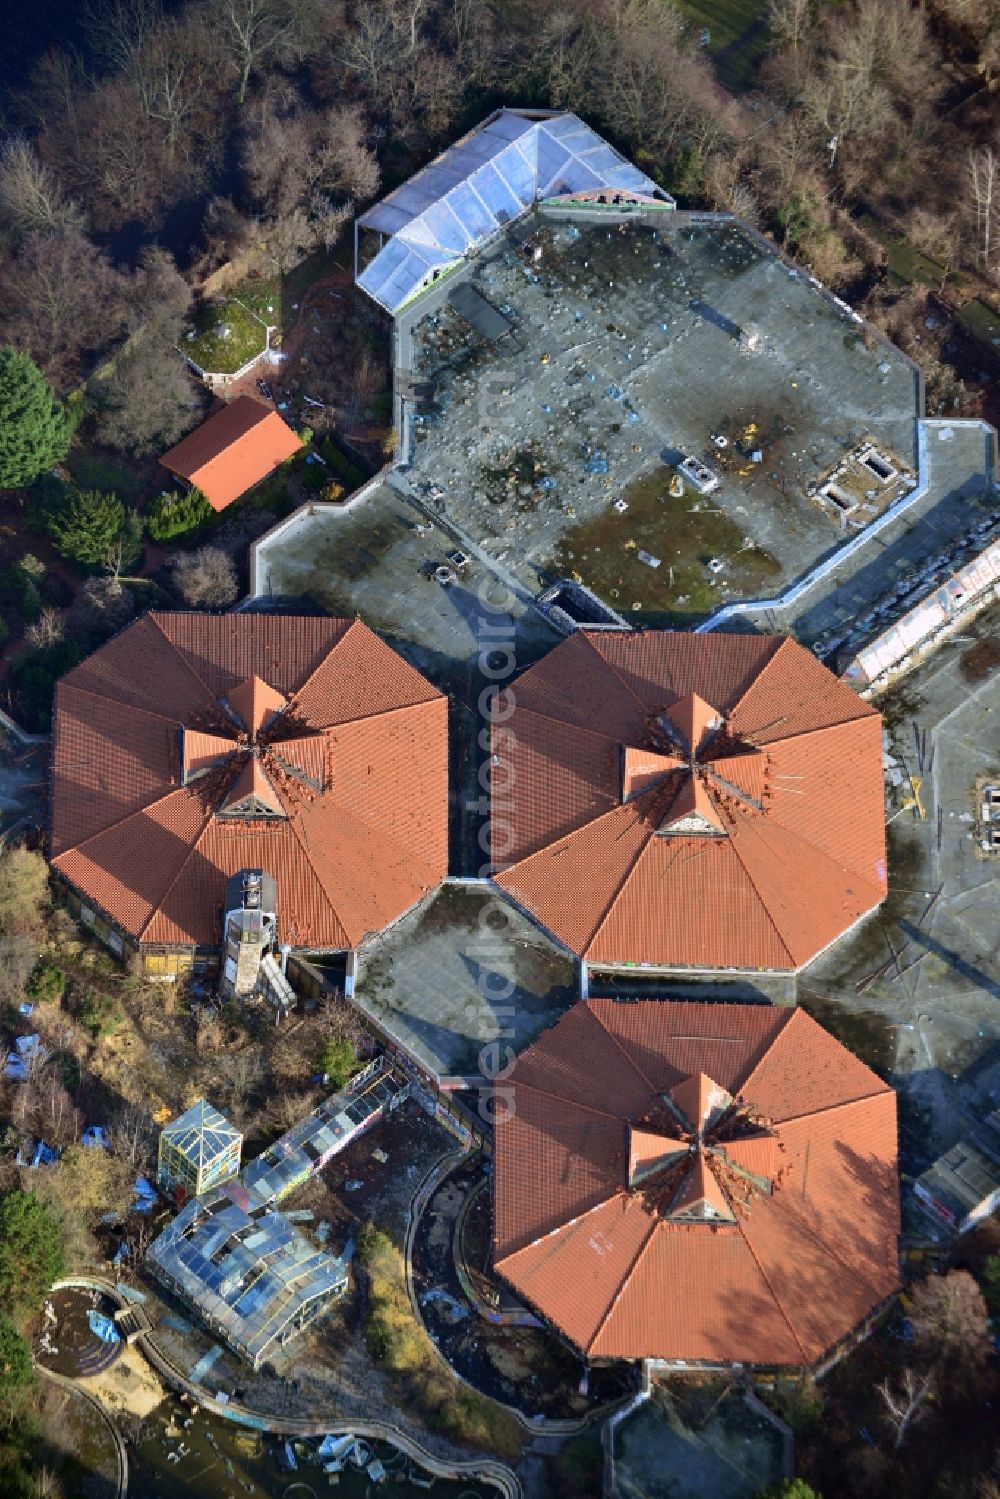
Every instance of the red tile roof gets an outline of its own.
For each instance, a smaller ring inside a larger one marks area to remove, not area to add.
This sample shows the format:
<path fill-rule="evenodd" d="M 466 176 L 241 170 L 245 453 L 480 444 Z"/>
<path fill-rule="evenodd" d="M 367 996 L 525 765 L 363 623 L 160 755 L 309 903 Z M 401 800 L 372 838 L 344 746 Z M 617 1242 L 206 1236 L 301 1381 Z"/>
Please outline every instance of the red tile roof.
<path fill-rule="evenodd" d="M 589 633 L 582 629 L 515 682 L 515 711 L 495 748 L 507 763 L 499 815 L 514 834 L 497 882 L 563 942 L 596 966 L 641 962 L 664 968 L 798 969 L 884 898 L 887 884 L 879 714 L 793 641 L 761 636 Z"/>
<path fill-rule="evenodd" d="M 502 1278 L 591 1358 L 655 1358 L 765 1365 L 811 1365 L 896 1288 L 899 1221 L 895 1097 L 891 1089 L 803 1012 L 753 1006 L 596 1000 L 580 1003 L 521 1056 L 505 1084 L 514 1094 L 494 1135 L 494 1263 Z M 702 1125 L 676 1123 L 678 1106 L 701 1115 Z"/>
<path fill-rule="evenodd" d="M 296 946 L 336 949 L 357 945 L 366 932 L 381 929 L 441 880 L 447 869 L 447 699 L 361 623 L 338 619 L 253 615 L 149 614 L 69 673 L 56 689 L 54 728 L 51 850 L 53 866 L 110 919 L 140 942 L 213 946 L 221 941 L 220 914 L 227 877 L 243 868 L 262 867 L 277 879 L 281 937 Z"/>
<path fill-rule="evenodd" d="M 179 443 L 162 456 L 161 464 L 198 488 L 216 511 L 220 511 L 296 453 L 303 444 L 275 410 L 244 394 L 218 410 Z"/>

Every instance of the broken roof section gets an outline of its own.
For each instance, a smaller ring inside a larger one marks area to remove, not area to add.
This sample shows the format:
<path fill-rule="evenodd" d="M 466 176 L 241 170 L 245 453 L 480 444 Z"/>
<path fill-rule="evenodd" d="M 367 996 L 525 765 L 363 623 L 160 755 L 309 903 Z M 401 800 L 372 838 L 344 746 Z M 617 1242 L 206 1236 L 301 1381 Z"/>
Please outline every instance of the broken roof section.
<path fill-rule="evenodd" d="M 503 109 L 494 114 L 358 219 L 357 225 L 391 237 L 359 277 L 358 284 L 392 314 L 445 268 L 451 268 L 538 201 L 606 191 L 671 208 L 674 201 L 574 114 Z"/>

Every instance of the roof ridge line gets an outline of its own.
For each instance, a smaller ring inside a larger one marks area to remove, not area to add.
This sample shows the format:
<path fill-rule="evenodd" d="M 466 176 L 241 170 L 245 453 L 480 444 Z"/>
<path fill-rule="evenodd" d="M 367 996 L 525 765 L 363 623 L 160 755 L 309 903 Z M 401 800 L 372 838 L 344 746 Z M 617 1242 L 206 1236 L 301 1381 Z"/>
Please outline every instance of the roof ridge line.
<path fill-rule="evenodd" d="M 609 919 L 612 909 L 620 897 L 626 885 L 634 875 L 640 859 L 647 850 L 652 839 L 656 834 L 656 830 L 652 828 L 635 854 L 631 862 L 615 885 L 603 909 L 599 914 L 586 941 L 583 945 L 582 955 L 585 959 L 605 922 Z M 599 819 L 595 819 L 582 826 L 589 828 Z M 633 801 L 637 801 L 642 797 L 641 793 Z M 629 807 L 630 803 L 619 803 Z"/>
<path fill-rule="evenodd" d="M 302 696 L 316 675 L 336 654 L 353 630 L 359 627 L 375 637 L 382 646 L 387 644 L 357 616 L 347 622 L 347 627 L 337 639 L 329 646 L 321 659 L 300 685 L 288 694 L 289 707 L 298 707 Z M 387 713 L 441 699 L 447 700 L 446 694 L 432 683 L 398 652 L 393 652 L 409 669 L 432 689 L 432 696 L 419 698 L 415 702 L 399 704 L 392 708 L 358 715 L 344 722 L 359 722 L 382 716 Z M 318 726 L 321 733 L 338 726 L 337 725 Z M 341 619 L 345 616 L 334 616 Z M 390 651 L 394 648 L 387 646 Z"/>
<path fill-rule="evenodd" d="M 635 875 L 640 859 L 647 851 L 656 833 L 655 828 L 637 853 L 630 868 L 626 870 L 594 927 L 585 945 L 582 955 L 585 959 L 610 915 L 613 906 L 621 896 L 628 881 Z M 621 805 L 631 805 L 640 800 L 645 793 L 640 793 L 628 803 Z M 678 839 L 678 848 L 671 858 L 671 865 L 680 853 L 680 839 Z M 677 798 L 678 791 L 666 809 L 667 814 Z M 655 786 L 650 790 L 656 790 Z M 593 824 L 585 824 L 589 827 Z"/>
<path fill-rule="evenodd" d="M 597 1001 L 589 998 L 583 1002 L 588 1012 L 618 1049 L 633 1069 L 649 1087 L 651 1092 L 659 1097 L 659 1090 L 639 1065 L 635 1062 L 615 1035 L 604 1023 L 600 1016 L 592 1008 Z"/>
<path fill-rule="evenodd" d="M 635 819 L 635 802 L 639 800 L 639 796 L 626 803 L 618 801 L 595 816 L 564 833 L 557 839 L 546 843 L 510 863 L 492 878 L 504 891 L 508 888 L 504 882 L 511 872 L 544 854 L 555 857 L 552 850 L 560 846 L 564 846 L 579 834 L 592 828 L 599 822 L 625 810 Z M 598 918 L 597 925 L 601 924 L 627 875 L 627 871 L 613 894 L 603 915 Z M 588 941 L 593 941 L 594 931 Z M 654 836 L 651 830 L 649 837 Z M 542 919 L 535 916 L 536 921 Z"/>
<path fill-rule="evenodd" d="M 548 712 L 522 703 L 517 703 L 517 712 L 522 713 L 529 713 L 536 717 L 554 723 L 560 724 L 579 732 L 586 733 L 605 739 L 612 743 L 624 743 L 617 734 L 610 734 L 583 724 L 577 724 L 565 719 L 559 718 Z M 516 694 L 517 682 L 515 681 L 512 689 Z"/>
<path fill-rule="evenodd" d="M 178 792 L 189 790 L 189 786 L 178 784 L 170 787 L 108 824 L 76 843 L 70 845 L 52 858 L 53 863 L 70 853 L 81 851 L 92 841 L 121 826 L 133 817 L 159 804 Z"/>
<path fill-rule="evenodd" d="M 637 703 L 643 715 L 643 722 L 649 715 L 649 711 L 638 695 L 624 678 L 610 659 L 597 650 L 596 644 L 591 632 L 585 628 L 574 633 L 582 636 L 590 648 L 621 684 L 625 690 Z"/>
<path fill-rule="evenodd" d="M 446 698 L 445 694 L 434 688 L 434 696 L 416 700 L 415 702 L 399 704 L 393 707 L 380 709 L 343 720 L 339 723 L 320 726 L 306 726 L 313 737 L 332 733 L 356 723 L 367 723 L 375 719 L 388 716 L 394 713 L 410 711 L 423 707 L 428 707 Z M 289 738 L 301 738 L 307 736 L 300 734 Z M 278 745 L 284 741 L 272 741 Z"/>
<path fill-rule="evenodd" d="M 186 853 L 173 877 L 155 902 L 151 903 L 150 913 L 139 929 L 137 940 L 141 942 L 146 931 L 156 915 L 162 912 L 166 900 L 186 869 L 192 856 L 197 850 L 208 829 L 214 815 L 214 808 L 210 808 L 205 816 L 201 827 L 194 841 L 190 844 Z"/>
<path fill-rule="evenodd" d="M 814 726 L 779 735 L 760 744 L 750 738 L 750 730 L 745 734 L 746 742 L 761 752 L 787 742 L 870 721 L 873 716 L 881 717 L 876 713 L 864 713 L 856 716 Z"/>
<path fill-rule="evenodd" d="M 725 721 L 729 722 L 750 693 L 759 683 L 764 675 L 771 667 L 785 646 L 794 643 L 788 635 L 780 640 L 778 645 L 751 678 L 744 690 L 731 706 L 724 714 Z"/>
<path fill-rule="evenodd" d="M 351 948 L 358 947 L 358 942 L 352 940 L 345 923 L 341 917 L 339 907 L 335 904 L 306 839 L 301 836 L 302 819 L 300 815 L 288 820 L 288 826 L 292 832 L 324 895 L 328 905 Z"/>
<path fill-rule="evenodd" d="M 812 856 L 824 860 L 852 880 L 878 890 L 870 876 L 852 867 L 835 857 L 792 827 L 773 819 L 765 825 L 781 830 L 783 834 L 791 837 L 808 850 Z M 752 827 L 773 857 L 777 857 L 765 834 L 764 824 L 766 819 L 743 818 L 745 826 Z M 881 894 L 875 904 L 880 904 L 887 897 Z M 747 870 L 748 878 L 752 878 Z"/>
<path fill-rule="evenodd" d="M 883 1083 L 882 1087 L 871 1093 L 857 1095 L 825 1106 L 789 1116 L 780 1120 L 772 1120 L 772 1128 L 777 1129 L 783 1128 L 785 1125 L 816 1118 L 824 1114 L 860 1104 L 870 1102 L 876 1099 L 895 1096 L 894 1089 L 887 1083 Z M 877 1082 L 882 1083 L 882 1079 L 873 1073 Z M 808 1011 L 802 1011 L 807 1015 Z"/>
<path fill-rule="evenodd" d="M 639 1263 L 649 1248 L 656 1234 L 658 1226 L 656 1219 L 647 1214 L 648 1222 L 647 1232 L 635 1253 L 627 1270 L 618 1279 L 618 1284 L 585 1347 L 587 1354 L 591 1352 L 598 1337 L 610 1318 L 630 1283 Z"/>
<path fill-rule="evenodd" d="M 300 809 L 300 814 L 290 819 L 288 824 L 294 832 L 298 842 L 345 936 L 349 937 L 348 928 L 340 913 L 340 908 L 334 901 L 314 856 L 311 846 L 306 836 L 305 817 L 316 803 Z M 405 863 L 409 863 L 411 850 L 385 831 L 380 830 L 379 836 L 394 849 L 403 854 Z M 342 819 L 346 814 L 356 826 L 369 830 L 371 825 L 341 803 L 336 802 L 338 817 Z M 427 872 L 425 868 L 420 871 L 421 893 L 416 899 L 420 899 L 440 884 L 440 878 L 427 885 L 424 878 Z M 351 940 L 349 945 L 354 948 L 371 933 L 367 927 L 356 942 Z"/>
<path fill-rule="evenodd" d="M 867 1274 L 846 1262 L 833 1244 L 829 1242 L 825 1235 L 809 1224 L 793 1203 L 789 1196 L 784 1203 L 784 1209 L 811 1238 L 825 1249 L 836 1262 L 850 1277 L 859 1279 L 866 1284 L 873 1297 L 875 1305 L 885 1293 L 880 1291 L 868 1278 Z"/>
<path fill-rule="evenodd" d="M 746 1235 L 743 1222 L 737 1220 L 737 1227 L 741 1238 L 748 1250 L 771 1296 L 774 1303 L 791 1334 L 803 1357 L 804 1364 L 808 1366 L 811 1362 L 806 1349 L 798 1335 L 796 1328 L 785 1310 L 757 1253 Z"/>
<path fill-rule="evenodd" d="M 794 1008 L 785 1010 L 783 1022 L 769 1040 L 754 1064 L 741 1082 L 730 1091 L 734 1101 L 746 1097 L 746 1090 L 751 1080 L 791 1023 L 799 1010 L 797 1004 Z"/>
<path fill-rule="evenodd" d="M 518 1077 L 515 1084 L 519 1088 L 527 1088 L 540 1096 L 557 1099 L 562 1102 L 619 1122 L 624 1126 L 627 1121 L 623 1120 L 621 1116 L 608 1109 L 604 1109 L 592 1104 L 570 1098 L 563 1094 L 555 1092 L 552 1088 L 543 1088 L 536 1084 Z M 579 1006 L 574 1004 L 573 1009 Z M 580 1002 L 585 1005 L 587 1001 Z"/>
<path fill-rule="evenodd" d="M 576 1213 L 572 1219 L 564 1219 L 555 1226 L 527 1241 L 517 1249 L 504 1254 L 500 1260 L 495 1261 L 495 1268 L 499 1269 L 504 1261 L 522 1253 L 526 1250 L 540 1244 L 558 1234 L 570 1226 L 613 1201 L 618 1197 L 627 1195 L 621 1186 L 615 1186 L 597 1201 Z"/>
<path fill-rule="evenodd" d="M 757 882 L 747 866 L 739 851 L 739 840 L 731 837 L 730 844 L 734 853 L 767 918 L 768 922 L 786 953 L 793 971 L 797 970 L 799 966 L 782 932 L 761 892 Z M 745 828 L 752 826 L 759 831 L 758 824 L 763 819 L 749 818 L 744 815 L 741 820 Z"/>
<path fill-rule="evenodd" d="M 155 709 L 139 707 L 122 699 L 115 697 L 110 700 L 135 712 L 142 712 L 150 716 L 154 716 L 181 727 L 182 725 L 175 715 L 162 712 Z M 59 688 L 67 687 L 74 691 L 80 692 L 102 701 L 107 700 L 109 694 L 96 691 L 94 688 L 79 685 L 70 681 L 63 681 L 58 684 Z M 79 664 L 84 666 L 87 658 Z"/>
<path fill-rule="evenodd" d="M 347 627 L 328 647 L 323 655 L 300 685 L 288 693 L 289 706 L 297 705 L 302 693 L 322 667 L 325 665 L 354 628 L 363 622 L 356 615 L 353 620 L 347 620 Z M 345 616 L 331 616 L 336 619 L 343 619 Z"/>
<path fill-rule="evenodd" d="M 160 623 L 158 611 L 149 611 L 148 617 L 183 666 L 199 683 L 213 701 L 217 701 L 218 697 L 182 653 L 176 644 L 170 638 Z M 195 613 L 198 611 L 184 611 L 190 613 Z"/>

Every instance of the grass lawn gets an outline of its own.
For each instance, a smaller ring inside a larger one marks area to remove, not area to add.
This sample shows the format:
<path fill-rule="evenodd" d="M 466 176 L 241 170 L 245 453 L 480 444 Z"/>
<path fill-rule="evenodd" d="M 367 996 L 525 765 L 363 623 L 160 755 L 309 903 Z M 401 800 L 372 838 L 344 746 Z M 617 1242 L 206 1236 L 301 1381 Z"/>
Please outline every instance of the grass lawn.
<path fill-rule="evenodd" d="M 225 301 L 208 303 L 199 309 L 192 327 L 181 341 L 182 350 L 206 373 L 233 373 L 264 349 L 266 337 L 266 321 L 279 321 L 277 282 L 260 280 L 243 284 L 234 295 Z M 251 303 L 255 301 L 266 309 L 269 300 L 276 310 L 273 316 L 264 311 L 262 316 L 251 310 L 250 303 L 244 305 L 243 294 L 249 289 Z M 264 287 L 271 287 L 270 293 L 263 291 Z"/>
<path fill-rule="evenodd" d="M 995 352 L 1000 351 L 1000 315 L 982 299 L 976 298 L 965 304 L 959 314 L 959 321 L 983 344 Z"/>
<path fill-rule="evenodd" d="M 136 506 L 143 490 L 150 480 L 156 464 L 156 458 L 134 459 L 90 446 L 82 446 L 79 438 L 74 443 L 66 460 L 66 465 L 76 485 L 83 489 L 116 493 L 126 506 Z"/>
<path fill-rule="evenodd" d="M 332 251 L 316 250 L 285 275 L 254 276 L 240 283 L 225 297 L 203 305 L 196 315 L 193 326 L 182 341 L 182 349 L 206 373 L 233 373 L 264 348 L 265 325 L 278 329 L 271 342 L 277 348 L 297 321 L 299 308 L 307 291 L 315 282 L 352 265 L 353 243 L 346 240 Z"/>
<path fill-rule="evenodd" d="M 346 237 L 331 251 L 320 249 L 307 256 L 301 263 L 285 275 L 281 289 L 282 331 L 286 335 L 296 321 L 298 309 L 306 293 L 313 284 L 339 270 L 353 269 L 353 237 Z"/>
<path fill-rule="evenodd" d="M 725 601 L 772 592 L 771 582 L 780 572 L 779 564 L 767 553 L 755 548 L 742 550 L 742 529 L 713 504 L 712 497 L 704 498 L 690 490 L 678 499 L 668 495 L 669 472 L 660 469 L 629 486 L 622 495 L 630 508 L 622 515 L 610 508 L 595 518 L 581 523 L 565 534 L 555 564 L 561 576 L 576 576 L 621 613 L 640 622 L 678 627 L 704 617 Z M 705 563 L 714 556 L 724 561 L 726 570 L 716 576 L 709 572 Z M 662 560 L 655 569 L 638 559 L 640 549 Z"/>
<path fill-rule="evenodd" d="M 914 248 L 905 237 L 893 236 L 873 215 L 866 213 L 858 217 L 858 223 L 874 236 L 885 248 L 890 279 L 898 288 L 916 282 L 929 285 L 940 283 L 947 276 L 945 267 Z M 950 273 L 946 279 L 956 280 L 955 273 Z"/>
<path fill-rule="evenodd" d="M 706 27 L 712 37 L 706 50 L 712 59 L 719 82 L 733 94 L 745 92 L 754 86 L 758 66 L 768 48 L 767 0 L 679 0 L 679 7 L 696 33 Z"/>

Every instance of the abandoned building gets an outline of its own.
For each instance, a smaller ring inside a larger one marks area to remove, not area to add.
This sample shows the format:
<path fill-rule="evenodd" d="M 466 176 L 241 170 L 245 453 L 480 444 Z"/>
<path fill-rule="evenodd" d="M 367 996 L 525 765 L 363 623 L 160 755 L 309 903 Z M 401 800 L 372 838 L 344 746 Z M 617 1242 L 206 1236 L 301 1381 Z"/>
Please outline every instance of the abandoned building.
<path fill-rule="evenodd" d="M 462 264 L 465 258 L 539 203 L 558 202 L 561 206 L 672 209 L 674 200 L 574 114 L 548 110 L 500 109 L 355 221 L 355 270 L 359 286 L 392 315 L 419 292 Z M 371 244 L 377 251 L 359 273 L 359 251 Z"/>
<path fill-rule="evenodd" d="M 793 640 L 772 637 L 662 632 L 630 633 L 578 630 L 517 680 L 515 709 L 496 740 L 494 818 L 509 831 L 508 866 L 495 877 L 498 885 L 584 961 L 584 993 L 588 969 L 787 971 L 800 969 L 882 901 L 887 891 L 880 716 Z"/>
<path fill-rule="evenodd" d="M 277 1206 L 282 1199 L 321 1168 L 335 1154 L 397 1108 L 409 1095 L 410 1083 L 383 1058 L 378 1058 L 340 1090 L 314 1109 L 234 1177 L 190 1199 L 147 1249 L 151 1271 L 190 1307 L 214 1333 L 256 1369 L 327 1310 L 349 1284 L 346 1260 L 316 1246 Z M 214 1136 L 223 1117 L 208 1105 L 198 1105 L 163 1132 L 169 1136 L 168 1155 L 179 1131 L 185 1157 L 196 1158 L 202 1153 L 199 1135 Z"/>
<path fill-rule="evenodd" d="M 163 455 L 160 461 L 164 467 L 202 493 L 215 511 L 220 511 L 263 480 L 302 447 L 302 441 L 276 411 L 250 396 L 243 395 L 222 406 L 179 443 Z"/>
<path fill-rule="evenodd" d="M 243 1138 L 229 1120 L 204 1099 L 200 1099 L 176 1119 L 165 1125 L 161 1130 L 158 1149 L 157 1181 L 162 1191 L 179 1203 L 222 1184 L 239 1172 Z"/>
<path fill-rule="evenodd" d="M 512 1096 L 494 1131 L 494 1265 L 503 1280 L 590 1360 L 646 1359 L 674 1365 L 813 1366 L 826 1351 L 859 1328 L 899 1284 L 896 1243 L 899 1229 L 896 1104 L 892 1089 L 803 1012 L 765 1006 L 596 1000 L 579 1003 L 522 1055 L 505 1086 Z"/>
<path fill-rule="evenodd" d="M 348 952 L 367 934 L 382 929 L 439 882 L 447 869 L 447 699 L 360 621 L 240 613 L 227 616 L 153 612 L 129 627 L 64 677 L 56 690 L 52 764 L 51 862 L 74 913 L 118 952 L 139 951 L 145 972 L 169 978 L 194 967 L 217 971 L 224 937 L 236 946 L 223 973 L 235 993 L 240 983 L 240 941 L 245 936 L 273 961 L 264 966 L 277 1004 L 283 991 L 275 949 Z M 256 932 L 246 876 L 273 892 Z M 233 937 L 232 877 L 240 875 L 239 932 Z"/>

